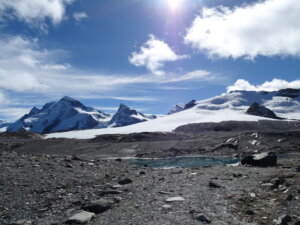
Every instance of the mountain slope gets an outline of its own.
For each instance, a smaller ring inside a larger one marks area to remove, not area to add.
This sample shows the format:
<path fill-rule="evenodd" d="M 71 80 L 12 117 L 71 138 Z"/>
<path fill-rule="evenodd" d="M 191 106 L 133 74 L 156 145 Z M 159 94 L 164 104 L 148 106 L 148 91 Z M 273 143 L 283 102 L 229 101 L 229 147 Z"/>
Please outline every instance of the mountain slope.
<path fill-rule="evenodd" d="M 11 132 L 17 131 L 23 129 L 32 131 L 38 133 L 48 133 L 58 131 L 76 130 L 83 129 L 90 129 L 96 127 L 106 127 L 111 117 L 110 115 L 103 112 L 95 109 L 91 107 L 87 107 L 78 101 L 69 97 L 64 97 L 57 102 L 51 102 L 46 104 L 40 109 L 34 107 L 29 113 L 25 115 L 14 123 L 9 126 L 7 130 Z"/>
<path fill-rule="evenodd" d="M 144 114 L 140 113 L 133 109 L 131 109 L 125 105 L 123 104 L 122 103 L 119 107 L 118 111 L 114 115 L 109 124 L 111 125 L 108 127 L 120 127 L 138 123 L 150 120 L 150 119 L 154 119 L 157 117 L 155 116 L 148 116 Z"/>
<path fill-rule="evenodd" d="M 191 123 L 216 122 L 235 120 L 236 121 L 256 121 L 264 119 L 272 120 L 273 119 L 256 116 L 246 114 L 247 109 L 255 102 L 272 110 L 279 117 L 291 119 L 300 119 L 300 91 L 293 89 L 287 89 L 274 92 L 235 91 L 227 93 L 208 99 L 200 101 L 193 101 L 194 106 L 188 109 L 167 116 L 144 122 L 124 127 L 110 128 L 60 133 L 51 134 L 47 136 L 48 138 L 55 137 L 80 138 L 94 138 L 96 135 L 105 134 L 128 133 L 139 132 L 171 131 L 180 126 Z"/>

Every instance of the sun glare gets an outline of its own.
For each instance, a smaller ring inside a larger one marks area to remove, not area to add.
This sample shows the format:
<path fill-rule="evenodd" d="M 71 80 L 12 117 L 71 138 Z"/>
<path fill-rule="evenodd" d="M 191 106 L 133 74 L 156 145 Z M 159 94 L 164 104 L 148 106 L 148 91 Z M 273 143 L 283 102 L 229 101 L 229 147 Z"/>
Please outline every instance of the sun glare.
<path fill-rule="evenodd" d="M 170 9 L 175 10 L 176 10 L 180 7 L 182 0 L 167 0 L 168 6 L 169 4 Z"/>

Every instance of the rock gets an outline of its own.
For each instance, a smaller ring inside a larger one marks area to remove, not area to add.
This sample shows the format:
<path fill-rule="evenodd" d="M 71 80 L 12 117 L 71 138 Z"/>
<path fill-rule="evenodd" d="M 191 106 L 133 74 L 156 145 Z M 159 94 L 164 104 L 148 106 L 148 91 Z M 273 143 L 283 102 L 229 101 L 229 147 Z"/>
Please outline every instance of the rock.
<path fill-rule="evenodd" d="M 117 185 L 113 185 L 109 188 L 114 189 L 118 189 L 122 187 L 123 186 L 119 184 Z"/>
<path fill-rule="evenodd" d="M 265 117 L 270 118 L 276 119 L 280 119 L 282 118 L 278 117 L 277 116 L 273 111 L 269 109 L 264 106 L 259 105 L 259 104 L 255 102 L 248 108 L 246 113 L 250 115 Z"/>
<path fill-rule="evenodd" d="M 161 207 L 164 209 L 171 209 L 172 207 L 172 205 L 166 204 L 165 204 Z"/>
<path fill-rule="evenodd" d="M 280 217 L 279 217 L 277 221 L 277 224 L 280 225 L 287 225 L 289 224 L 287 223 L 292 221 L 292 217 L 289 215 L 284 215 Z"/>
<path fill-rule="evenodd" d="M 251 193 L 248 194 L 253 198 L 257 197 L 256 196 L 256 194 L 251 192 Z"/>
<path fill-rule="evenodd" d="M 66 164 L 65 167 L 68 168 L 75 168 L 70 164 Z"/>
<path fill-rule="evenodd" d="M 279 186 L 280 185 L 284 183 L 284 179 L 282 178 L 277 177 L 270 180 L 271 185 L 272 183 L 272 188 L 278 188 Z"/>
<path fill-rule="evenodd" d="M 300 172 L 300 167 L 299 165 L 296 169 L 297 172 Z"/>
<path fill-rule="evenodd" d="M 32 224 L 32 221 L 30 220 L 24 219 L 20 219 L 22 220 L 19 220 L 15 222 L 11 223 L 11 225 L 27 225 Z"/>
<path fill-rule="evenodd" d="M 82 211 L 80 211 L 78 212 L 67 220 L 66 223 L 69 224 L 85 224 L 92 220 L 95 216 L 95 214 L 90 212 Z"/>
<path fill-rule="evenodd" d="M 212 181 L 209 181 L 209 187 L 214 188 L 219 188 L 222 186 Z"/>
<path fill-rule="evenodd" d="M 201 214 L 196 213 L 198 214 L 193 214 L 193 218 L 196 220 L 201 222 L 205 224 L 210 224 L 211 222 L 212 221 L 205 216 Z"/>
<path fill-rule="evenodd" d="M 171 198 L 167 198 L 166 201 L 167 202 L 181 201 L 182 201 L 186 200 L 182 197 L 169 197 Z"/>
<path fill-rule="evenodd" d="M 120 162 L 123 160 L 121 158 L 117 158 L 116 160 L 115 158 L 115 161 Z"/>
<path fill-rule="evenodd" d="M 253 210 L 247 210 L 245 213 L 248 215 L 254 215 L 255 214 Z"/>
<path fill-rule="evenodd" d="M 250 156 L 246 156 L 241 160 L 241 164 L 243 165 L 247 165 L 261 167 L 272 167 L 277 165 L 277 157 L 275 153 L 273 152 L 268 152 L 264 153 L 256 154 Z"/>
<path fill-rule="evenodd" d="M 295 225 L 300 225 L 300 221 L 298 221 L 293 224 Z"/>
<path fill-rule="evenodd" d="M 112 200 L 106 199 L 97 199 L 99 200 L 92 201 L 86 205 L 81 208 L 87 211 L 92 212 L 96 214 L 102 213 L 112 208 L 114 203 L 116 203 Z"/>
<path fill-rule="evenodd" d="M 118 184 L 123 185 L 125 185 L 133 182 L 132 179 L 128 178 L 123 178 L 125 179 L 121 179 L 118 183 Z"/>

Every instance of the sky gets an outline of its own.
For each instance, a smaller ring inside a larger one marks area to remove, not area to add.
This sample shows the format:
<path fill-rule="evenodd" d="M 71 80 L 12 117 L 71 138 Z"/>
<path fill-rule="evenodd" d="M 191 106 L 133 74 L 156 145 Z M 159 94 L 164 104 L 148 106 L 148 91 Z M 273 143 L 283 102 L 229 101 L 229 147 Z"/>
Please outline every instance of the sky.
<path fill-rule="evenodd" d="M 300 88 L 300 7 L 299 0 L 164 0 L 0 0 L 0 119 L 13 121 L 28 112 L 34 106 L 40 107 L 47 102 L 58 100 L 64 96 L 69 96 L 79 100 L 86 105 L 95 107 L 105 112 L 115 112 L 121 102 L 144 113 L 165 114 L 177 103 L 186 103 L 192 99 L 201 100 L 234 90 L 271 91 L 287 88 Z"/>

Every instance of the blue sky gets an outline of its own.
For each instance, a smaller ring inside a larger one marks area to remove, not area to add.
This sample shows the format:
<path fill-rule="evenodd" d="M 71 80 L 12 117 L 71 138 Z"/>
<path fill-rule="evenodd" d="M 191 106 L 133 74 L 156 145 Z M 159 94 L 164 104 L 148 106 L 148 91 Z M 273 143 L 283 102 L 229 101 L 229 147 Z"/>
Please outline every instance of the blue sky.
<path fill-rule="evenodd" d="M 193 99 L 199 100 L 215 96 L 230 90 L 277 90 L 283 88 L 300 88 L 299 74 L 300 62 L 299 58 L 300 52 L 300 5 L 298 0 L 268 0 L 264 1 L 216 0 L 51 0 L 1 0 L 0 5 L 0 119 L 15 120 L 34 106 L 40 107 L 48 101 L 55 101 L 66 95 L 78 99 L 87 105 L 96 107 L 106 112 L 114 112 L 121 102 L 146 113 L 166 114 L 175 103 L 185 103 Z"/>

